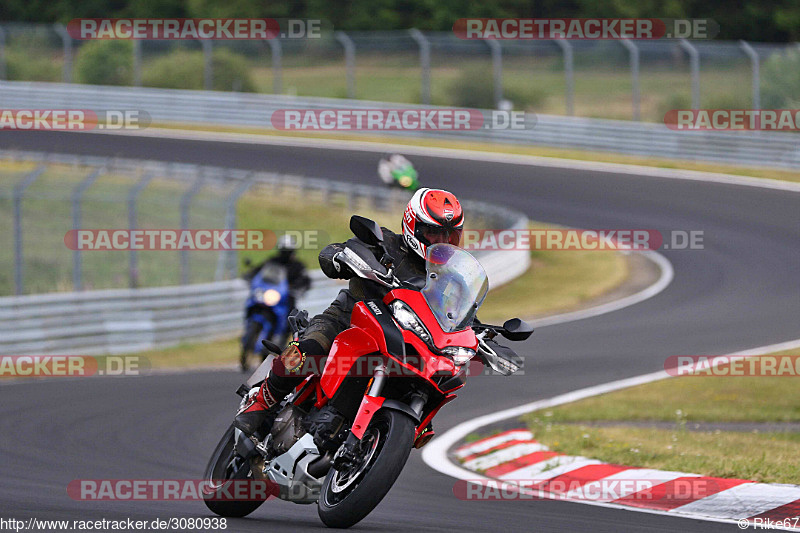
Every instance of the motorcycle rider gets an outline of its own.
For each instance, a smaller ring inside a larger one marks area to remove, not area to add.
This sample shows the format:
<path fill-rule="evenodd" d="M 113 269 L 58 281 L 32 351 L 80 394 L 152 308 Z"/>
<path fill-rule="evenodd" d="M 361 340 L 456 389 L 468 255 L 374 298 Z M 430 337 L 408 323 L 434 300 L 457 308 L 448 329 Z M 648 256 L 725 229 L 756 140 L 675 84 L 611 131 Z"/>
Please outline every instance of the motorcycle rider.
<path fill-rule="evenodd" d="M 312 368 L 323 368 L 321 362 L 327 355 L 336 336 L 350 326 L 350 318 L 354 306 L 358 301 L 383 298 L 389 289 L 353 275 L 336 262 L 336 254 L 344 250 L 344 243 L 335 243 L 327 246 L 319 255 L 319 264 L 329 278 L 350 280 L 348 289 L 343 289 L 327 309 L 310 320 L 308 326 L 298 340 L 290 342 L 281 355 L 274 360 L 272 368 L 266 380 L 252 389 L 244 399 L 234 421 L 234 426 L 248 435 L 266 436 L 274 421 L 281 401 L 307 376 L 300 373 L 307 358 L 312 357 L 316 363 Z M 439 189 L 421 188 L 413 195 L 404 212 L 402 222 L 402 236 L 382 227 L 385 248 L 394 261 L 394 273 L 401 281 L 426 276 L 425 257 L 427 246 L 437 243 L 459 244 L 463 227 L 463 213 L 460 203 L 452 193 Z"/>
<path fill-rule="evenodd" d="M 392 154 L 387 158 L 383 158 L 379 161 L 378 168 L 378 174 L 380 178 L 386 185 L 398 187 L 414 191 L 419 188 L 418 173 L 410 161 L 400 154 Z"/>
<path fill-rule="evenodd" d="M 296 258 L 296 251 L 298 247 L 296 240 L 291 235 L 285 234 L 278 239 L 276 247 L 278 253 L 268 258 L 259 264 L 251 268 L 243 277 L 249 282 L 266 264 L 271 262 L 280 265 L 285 268 L 290 291 L 289 298 L 289 309 L 294 308 L 296 299 L 298 295 L 309 288 L 311 284 L 311 280 L 307 273 L 306 266 Z"/>

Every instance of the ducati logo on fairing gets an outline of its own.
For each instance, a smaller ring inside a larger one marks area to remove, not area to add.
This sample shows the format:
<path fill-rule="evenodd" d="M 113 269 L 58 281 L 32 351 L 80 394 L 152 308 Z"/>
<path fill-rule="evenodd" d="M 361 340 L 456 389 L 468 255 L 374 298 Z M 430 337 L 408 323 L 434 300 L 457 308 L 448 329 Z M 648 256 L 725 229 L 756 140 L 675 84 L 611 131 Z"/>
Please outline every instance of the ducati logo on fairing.
<path fill-rule="evenodd" d="M 368 305 L 375 315 L 380 315 L 383 313 L 382 312 L 376 303 L 372 301 L 368 301 L 367 304 Z"/>

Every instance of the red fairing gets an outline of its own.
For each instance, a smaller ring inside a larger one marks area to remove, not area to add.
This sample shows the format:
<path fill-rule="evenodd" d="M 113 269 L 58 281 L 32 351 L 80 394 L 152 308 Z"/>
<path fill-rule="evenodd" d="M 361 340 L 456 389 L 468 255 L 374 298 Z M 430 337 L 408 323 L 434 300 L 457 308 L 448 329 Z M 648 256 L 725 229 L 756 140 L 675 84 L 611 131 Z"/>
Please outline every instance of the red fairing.
<path fill-rule="evenodd" d="M 421 422 L 418 426 L 415 433 L 415 441 L 420 435 L 420 434 L 432 420 L 434 417 L 443 406 L 453 400 L 458 396 L 454 394 L 449 394 L 442 400 L 440 404 L 433 409 L 431 411 Z"/>
<path fill-rule="evenodd" d="M 408 304 L 414 311 L 427 328 L 432 337 L 433 344 L 440 349 L 450 346 L 454 346 L 467 347 L 477 351 L 478 343 L 477 338 L 471 328 L 456 332 L 450 333 L 444 332 L 429 307 L 423 295 L 418 291 L 407 289 L 396 289 L 391 291 L 385 296 L 383 301 L 388 305 L 391 301 L 398 299 L 402 300 Z"/>
<path fill-rule="evenodd" d="M 360 356 L 377 352 L 380 348 L 378 342 L 365 330 L 354 325 L 337 336 L 333 343 L 320 380 L 324 394 L 329 398 L 333 396 L 347 375 L 345 369 L 349 369 Z M 359 303 L 356 307 L 363 305 Z"/>

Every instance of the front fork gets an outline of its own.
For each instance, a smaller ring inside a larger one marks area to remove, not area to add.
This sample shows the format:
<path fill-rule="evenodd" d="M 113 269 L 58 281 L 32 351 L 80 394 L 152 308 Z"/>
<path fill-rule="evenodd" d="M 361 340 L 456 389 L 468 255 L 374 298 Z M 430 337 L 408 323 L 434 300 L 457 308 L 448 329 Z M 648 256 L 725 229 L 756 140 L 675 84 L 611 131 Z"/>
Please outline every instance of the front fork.
<path fill-rule="evenodd" d="M 371 384 L 358 409 L 349 434 L 345 442 L 335 455 L 333 461 L 333 468 L 338 469 L 357 460 L 356 451 L 361 440 L 375 413 L 388 401 L 380 395 L 383 390 L 387 376 L 386 375 L 386 366 L 380 365 L 374 371 Z M 420 394 L 413 398 L 408 406 L 390 399 L 391 408 L 404 411 L 418 422 L 421 418 L 422 411 L 427 400 L 424 395 Z"/>

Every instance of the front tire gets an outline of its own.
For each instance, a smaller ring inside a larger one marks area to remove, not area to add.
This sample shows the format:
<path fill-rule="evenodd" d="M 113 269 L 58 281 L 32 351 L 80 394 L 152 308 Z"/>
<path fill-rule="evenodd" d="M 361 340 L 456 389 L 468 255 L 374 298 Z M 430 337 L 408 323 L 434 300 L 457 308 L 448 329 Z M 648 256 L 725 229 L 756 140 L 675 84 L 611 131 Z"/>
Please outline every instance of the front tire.
<path fill-rule="evenodd" d="M 225 517 L 243 517 L 253 512 L 262 504 L 264 500 L 247 500 L 235 501 L 219 499 L 223 493 L 224 484 L 216 484 L 210 481 L 215 480 L 248 479 L 250 472 L 250 465 L 237 455 L 234 448 L 235 442 L 235 430 L 232 424 L 225 433 L 215 449 L 206 468 L 203 479 L 209 484 L 203 490 L 203 498 L 208 509 L 218 515 Z"/>
<path fill-rule="evenodd" d="M 261 326 L 256 321 L 252 320 L 247 323 L 246 329 L 241 346 L 240 355 L 240 367 L 243 372 L 247 372 L 249 368 L 248 363 L 249 356 L 256 350 L 255 344 L 261 330 Z"/>
<path fill-rule="evenodd" d="M 380 410 L 373 418 L 361 441 L 361 454 L 365 459 L 364 463 L 339 471 L 331 469 L 324 482 L 318 503 L 318 512 L 322 521 L 329 527 L 346 528 L 356 524 L 370 513 L 386 495 L 400 474 L 409 456 L 413 443 L 415 432 L 415 424 L 407 415 L 393 410 Z"/>

